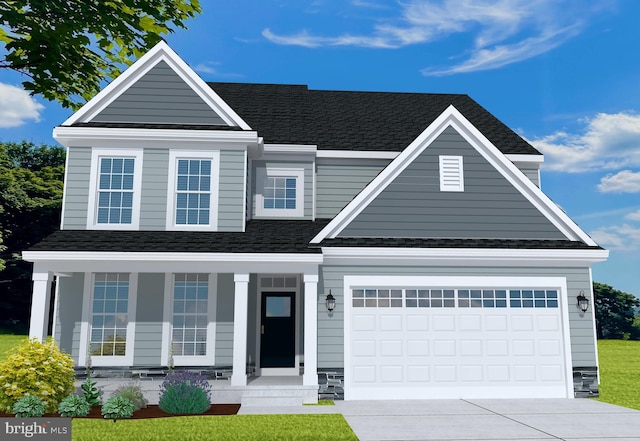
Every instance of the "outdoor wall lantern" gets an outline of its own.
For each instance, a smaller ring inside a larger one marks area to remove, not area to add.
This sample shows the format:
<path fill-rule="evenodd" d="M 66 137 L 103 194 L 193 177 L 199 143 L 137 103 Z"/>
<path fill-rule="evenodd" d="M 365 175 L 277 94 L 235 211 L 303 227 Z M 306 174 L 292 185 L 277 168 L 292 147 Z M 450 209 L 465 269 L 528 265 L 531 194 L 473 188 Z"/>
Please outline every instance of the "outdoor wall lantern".
<path fill-rule="evenodd" d="M 331 293 L 331 289 L 326 297 L 326 307 L 329 312 L 331 312 L 335 309 L 336 303 L 336 301 L 334 297 Z"/>
<path fill-rule="evenodd" d="M 581 290 L 578 296 L 577 297 L 577 305 L 582 312 L 584 313 L 588 310 L 589 304 L 589 300 L 584 294 L 584 290 Z"/>

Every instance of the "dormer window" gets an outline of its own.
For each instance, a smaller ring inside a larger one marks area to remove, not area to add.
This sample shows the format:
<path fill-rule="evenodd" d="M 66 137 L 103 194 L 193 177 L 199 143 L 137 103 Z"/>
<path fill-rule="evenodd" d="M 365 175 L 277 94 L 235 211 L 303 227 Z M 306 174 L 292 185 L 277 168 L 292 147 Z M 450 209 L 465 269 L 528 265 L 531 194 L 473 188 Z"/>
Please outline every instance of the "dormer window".
<path fill-rule="evenodd" d="M 267 167 L 257 169 L 256 186 L 256 215 L 268 217 L 302 217 L 304 214 L 304 169 L 271 168 Z"/>

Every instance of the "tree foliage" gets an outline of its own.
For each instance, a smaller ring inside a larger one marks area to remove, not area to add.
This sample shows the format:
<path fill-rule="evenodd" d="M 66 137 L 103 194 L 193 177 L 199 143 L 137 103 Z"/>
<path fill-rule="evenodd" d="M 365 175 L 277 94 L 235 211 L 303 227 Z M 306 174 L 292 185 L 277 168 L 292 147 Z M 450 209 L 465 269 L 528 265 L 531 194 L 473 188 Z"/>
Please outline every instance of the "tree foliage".
<path fill-rule="evenodd" d="M 600 339 L 640 339 L 640 327 L 636 319 L 636 312 L 640 305 L 640 300 L 632 294 L 617 290 L 610 286 L 605 284 L 594 282 L 593 285 L 596 310 L 596 323 L 597 337 Z"/>
<path fill-rule="evenodd" d="M 28 0 L 0 1 L 0 42 L 5 43 L 6 55 L 0 67 L 16 70 L 30 78 L 22 83 L 24 88 L 34 94 L 42 94 L 47 100 L 57 100 L 65 107 L 77 108 L 100 91 L 100 83 L 105 77 L 114 78 L 120 73 L 123 66 L 129 64 L 158 42 L 166 34 L 173 32 L 175 28 L 185 28 L 184 21 L 201 12 L 199 0 Z"/>
<path fill-rule="evenodd" d="M 63 187 L 65 152 L 63 148 L 43 145 L 37 146 L 32 143 L 24 141 L 20 143 L 0 143 L 0 233 L 4 242 L 0 255 L 0 261 L 7 265 L 0 273 L 0 328 L 21 324 L 25 327 L 28 319 L 31 290 L 31 264 L 22 260 L 19 254 L 59 228 Z"/>

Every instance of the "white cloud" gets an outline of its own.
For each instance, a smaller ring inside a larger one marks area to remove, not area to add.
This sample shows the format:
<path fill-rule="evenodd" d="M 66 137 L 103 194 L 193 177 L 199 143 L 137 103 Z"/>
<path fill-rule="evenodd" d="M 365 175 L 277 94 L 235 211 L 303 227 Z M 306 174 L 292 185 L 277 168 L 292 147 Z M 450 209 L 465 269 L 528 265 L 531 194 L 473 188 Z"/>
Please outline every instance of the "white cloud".
<path fill-rule="evenodd" d="M 625 218 L 634 221 L 640 221 L 640 210 L 637 210 L 637 211 L 630 213 L 625 216 Z"/>
<path fill-rule="evenodd" d="M 325 46 L 355 46 L 377 48 L 398 48 L 410 45 L 431 43 L 454 34 L 469 34 L 473 36 L 471 47 L 460 49 L 466 60 L 450 66 L 426 68 L 421 72 L 425 75 L 436 76 L 498 68 L 508 64 L 528 59 L 553 49 L 578 33 L 584 27 L 581 18 L 592 14 L 596 6 L 585 6 L 584 2 L 573 0 L 425 0 L 415 0 L 399 4 L 400 10 L 398 16 L 381 19 L 372 26 L 371 32 L 357 35 L 348 32 L 335 36 L 326 36 L 304 30 L 289 34 L 278 34 L 266 28 L 261 34 L 275 44 L 302 46 L 311 48 Z M 371 4 L 364 0 L 352 0 L 352 5 L 363 6 Z"/>
<path fill-rule="evenodd" d="M 207 62 L 198 64 L 192 67 L 195 71 L 201 74 L 205 74 L 218 77 L 227 78 L 239 78 L 243 75 L 219 71 L 218 67 L 222 63 L 209 61 Z"/>
<path fill-rule="evenodd" d="M 605 226 L 589 233 L 593 240 L 601 246 L 613 250 L 629 252 L 636 252 L 640 251 L 640 228 L 634 227 L 627 224 L 621 224 L 623 225 Z"/>
<path fill-rule="evenodd" d="M 640 172 L 634 172 L 630 170 L 624 170 L 617 173 L 608 175 L 602 178 L 599 185 L 597 187 L 600 192 L 607 193 L 640 193 Z"/>
<path fill-rule="evenodd" d="M 33 120 L 37 122 L 40 120 L 40 111 L 44 109 L 44 106 L 33 99 L 26 91 L 21 88 L 0 82 L 0 128 L 7 128 L 20 126 L 26 123 L 27 120 Z"/>
<path fill-rule="evenodd" d="M 614 114 L 601 113 L 592 118 L 583 120 L 586 126 L 582 133 L 569 133 L 560 131 L 544 137 L 530 140 L 531 144 L 545 155 L 544 169 L 550 171 L 579 172 L 617 170 L 627 167 L 640 167 L 640 115 L 622 112 Z"/>

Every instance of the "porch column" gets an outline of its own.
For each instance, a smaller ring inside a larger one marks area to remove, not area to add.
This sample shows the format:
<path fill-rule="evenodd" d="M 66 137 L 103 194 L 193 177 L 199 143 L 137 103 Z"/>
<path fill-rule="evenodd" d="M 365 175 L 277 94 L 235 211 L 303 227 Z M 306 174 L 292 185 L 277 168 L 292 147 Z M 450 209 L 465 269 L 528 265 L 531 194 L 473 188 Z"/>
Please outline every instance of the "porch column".
<path fill-rule="evenodd" d="M 234 317 L 233 358 L 233 365 L 231 381 L 231 386 L 245 386 L 247 383 L 246 371 L 247 349 L 248 306 L 248 290 L 249 274 L 234 274 L 235 287 L 234 304 Z"/>
<path fill-rule="evenodd" d="M 41 341 L 46 340 L 48 328 L 51 291 L 52 273 L 41 268 L 35 263 L 32 275 L 33 285 L 31 311 L 29 329 L 29 338 L 36 338 Z"/>
<path fill-rule="evenodd" d="M 317 274 L 304 274 L 304 364 L 303 385 L 318 386 L 317 365 L 317 318 L 318 296 L 317 286 L 319 278 Z"/>

